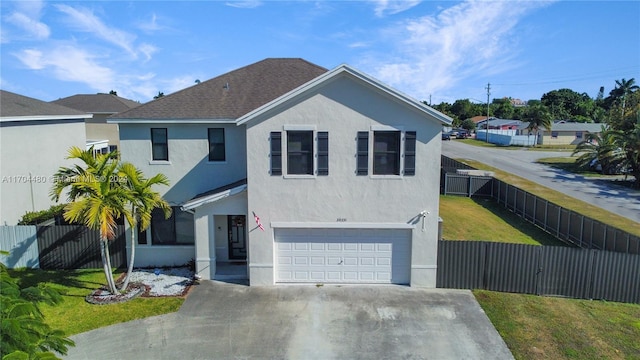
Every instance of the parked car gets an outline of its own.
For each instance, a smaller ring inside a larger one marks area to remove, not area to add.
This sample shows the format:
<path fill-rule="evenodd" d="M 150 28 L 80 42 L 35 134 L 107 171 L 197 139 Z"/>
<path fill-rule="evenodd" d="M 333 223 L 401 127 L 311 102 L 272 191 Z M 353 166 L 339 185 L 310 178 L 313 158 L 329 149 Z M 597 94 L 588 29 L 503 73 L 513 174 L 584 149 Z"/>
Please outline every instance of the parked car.
<path fill-rule="evenodd" d="M 459 139 L 464 139 L 468 137 L 469 137 L 469 132 L 465 129 L 459 129 L 456 135 L 456 138 Z"/>
<path fill-rule="evenodd" d="M 442 140 L 451 140 L 451 136 L 450 133 L 446 132 L 442 132 Z"/>

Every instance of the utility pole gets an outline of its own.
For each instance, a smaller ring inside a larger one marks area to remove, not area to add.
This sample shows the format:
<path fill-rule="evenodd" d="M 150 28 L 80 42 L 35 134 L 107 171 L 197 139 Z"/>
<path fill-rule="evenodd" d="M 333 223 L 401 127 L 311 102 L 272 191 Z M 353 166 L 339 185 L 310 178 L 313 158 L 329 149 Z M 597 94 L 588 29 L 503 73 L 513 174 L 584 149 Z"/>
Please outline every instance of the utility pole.
<path fill-rule="evenodd" d="M 490 101 L 489 103 L 490 95 L 490 83 L 488 83 L 486 88 L 487 92 L 487 114 L 486 133 L 486 141 L 488 144 L 489 140 L 489 128 L 490 108 Z"/>

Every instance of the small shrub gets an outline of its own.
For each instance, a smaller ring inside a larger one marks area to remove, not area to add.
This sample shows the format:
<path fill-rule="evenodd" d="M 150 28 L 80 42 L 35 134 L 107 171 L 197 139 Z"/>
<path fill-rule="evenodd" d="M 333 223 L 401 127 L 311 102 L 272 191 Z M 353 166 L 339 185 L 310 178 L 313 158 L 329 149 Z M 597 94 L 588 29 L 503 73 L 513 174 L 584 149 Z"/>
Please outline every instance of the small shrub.
<path fill-rule="evenodd" d="M 56 219 L 56 224 L 64 223 L 63 214 L 64 208 L 66 204 L 60 204 L 58 205 L 54 205 L 49 208 L 50 209 L 32 212 L 28 212 L 19 220 L 18 225 L 36 225 L 52 219 Z"/>

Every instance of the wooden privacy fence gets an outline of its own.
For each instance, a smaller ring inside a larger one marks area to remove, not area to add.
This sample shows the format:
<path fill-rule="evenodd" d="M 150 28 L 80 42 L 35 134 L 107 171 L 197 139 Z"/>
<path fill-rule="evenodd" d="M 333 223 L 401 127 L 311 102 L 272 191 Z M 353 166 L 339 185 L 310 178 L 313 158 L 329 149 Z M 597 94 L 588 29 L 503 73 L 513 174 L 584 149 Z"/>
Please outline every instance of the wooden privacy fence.
<path fill-rule="evenodd" d="M 568 297 L 582 299 L 594 299 L 633 303 L 640 303 L 640 255 L 628 254 L 591 249 L 513 244 L 472 241 L 438 241 L 437 288 L 480 289 L 507 292 Z"/>
<path fill-rule="evenodd" d="M 482 196 L 490 197 L 524 219 L 553 235 L 561 241 L 584 248 L 635 254 L 640 254 L 640 237 L 560 206 L 545 199 L 497 179 L 490 177 L 455 174 L 457 168 L 468 170 L 469 166 L 442 155 L 442 170 L 441 193 L 447 195 Z"/>
<path fill-rule="evenodd" d="M 9 256 L 4 256 L 0 258 L 9 268 L 26 267 L 50 270 L 96 268 L 102 267 L 98 231 L 92 230 L 80 225 L 60 225 L 56 226 L 0 226 L 0 249 L 11 252 Z M 124 225 L 119 225 L 116 232 L 117 236 L 110 244 L 111 266 L 117 268 L 123 268 L 127 267 L 125 229 Z"/>

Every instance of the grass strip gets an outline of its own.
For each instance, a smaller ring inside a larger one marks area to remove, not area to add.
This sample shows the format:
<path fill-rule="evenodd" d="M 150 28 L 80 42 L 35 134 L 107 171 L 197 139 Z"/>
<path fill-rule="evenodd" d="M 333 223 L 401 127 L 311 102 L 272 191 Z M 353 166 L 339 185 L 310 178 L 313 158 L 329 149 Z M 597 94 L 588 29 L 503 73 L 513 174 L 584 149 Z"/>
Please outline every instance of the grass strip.
<path fill-rule="evenodd" d="M 13 276 L 20 279 L 21 286 L 33 286 L 43 282 L 63 292 L 64 302 L 53 307 L 42 303 L 40 307 L 45 317 L 45 322 L 53 328 L 61 330 L 68 336 L 119 323 L 177 311 L 185 300 L 180 297 L 167 297 L 137 298 L 124 303 L 105 305 L 93 305 L 86 302 L 85 297 L 92 291 L 101 287 L 105 282 L 105 277 L 102 269 L 62 270 L 16 269 L 10 270 Z M 118 277 L 121 273 L 117 273 L 113 276 Z"/>
<path fill-rule="evenodd" d="M 536 183 L 513 174 L 508 173 L 477 161 L 465 159 L 456 159 L 478 169 L 483 170 L 493 171 L 496 178 L 547 200 L 572 211 L 597 220 L 614 227 L 618 228 L 636 236 L 640 236 L 640 227 L 638 223 L 632 220 L 607 211 L 601 208 L 583 201 L 574 198 L 561 192 L 554 190 Z"/>
<path fill-rule="evenodd" d="M 544 297 L 533 295 L 504 293 L 474 289 L 473 293 L 485 312 L 504 340 L 516 359 L 640 359 L 640 304 L 628 304 L 611 302 Z"/>

